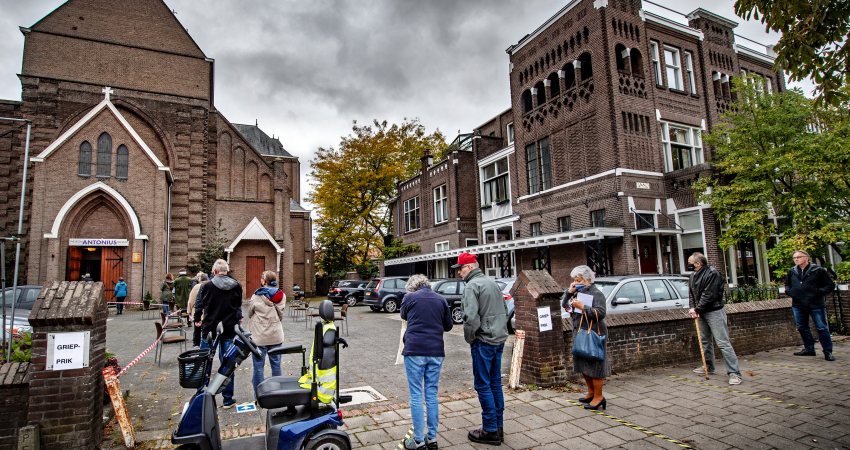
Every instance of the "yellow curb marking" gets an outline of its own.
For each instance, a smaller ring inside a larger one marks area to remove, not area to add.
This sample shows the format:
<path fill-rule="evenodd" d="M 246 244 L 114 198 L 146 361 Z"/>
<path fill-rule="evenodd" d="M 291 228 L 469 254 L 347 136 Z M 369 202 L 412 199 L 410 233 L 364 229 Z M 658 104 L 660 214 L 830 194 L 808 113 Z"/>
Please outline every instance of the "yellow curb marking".
<path fill-rule="evenodd" d="M 791 408 L 807 409 L 811 409 L 810 407 L 788 402 L 768 396 L 726 387 L 713 385 L 712 384 L 675 375 L 670 375 L 670 377 L 677 380 L 699 385 L 713 388 L 719 390 L 738 394 L 742 394 L 750 397 L 774 403 L 784 404 Z"/>
<path fill-rule="evenodd" d="M 788 364 L 773 363 L 760 361 L 749 360 L 745 360 L 746 362 L 777 367 L 787 368 L 806 372 L 811 373 L 815 373 L 841 377 L 850 378 L 850 375 L 844 373 L 840 373 L 820 370 L 796 366 Z"/>
<path fill-rule="evenodd" d="M 669 437 L 665 435 L 646 428 L 609 414 L 601 410 L 587 410 L 591 412 L 609 419 L 647 435 L 655 437 L 674 444 L 683 449 L 693 449 L 695 448 L 685 443 Z M 582 403 L 572 400 L 567 400 L 567 402 L 577 407 L 584 409 L 584 405 Z"/>

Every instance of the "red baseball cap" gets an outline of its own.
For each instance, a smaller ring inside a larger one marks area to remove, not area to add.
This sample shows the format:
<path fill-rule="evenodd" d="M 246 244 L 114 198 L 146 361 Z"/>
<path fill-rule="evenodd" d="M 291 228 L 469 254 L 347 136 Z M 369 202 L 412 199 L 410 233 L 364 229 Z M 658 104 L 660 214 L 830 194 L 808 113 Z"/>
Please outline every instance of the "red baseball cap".
<path fill-rule="evenodd" d="M 454 270 L 464 265 L 473 263 L 477 263 L 477 256 L 468 252 L 464 252 L 459 255 L 457 260 L 457 264 L 451 266 Z"/>

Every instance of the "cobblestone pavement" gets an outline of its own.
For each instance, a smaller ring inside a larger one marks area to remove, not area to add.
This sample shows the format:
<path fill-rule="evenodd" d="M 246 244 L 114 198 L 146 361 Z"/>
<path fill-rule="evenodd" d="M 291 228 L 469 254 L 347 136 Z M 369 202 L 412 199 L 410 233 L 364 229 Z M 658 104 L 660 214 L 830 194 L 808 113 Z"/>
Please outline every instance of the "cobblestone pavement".
<path fill-rule="evenodd" d="M 611 376 L 605 388 L 609 408 L 603 412 L 584 411 L 575 400 L 581 394 L 549 390 L 506 391 L 505 441 L 501 449 L 632 448 L 765 449 L 850 448 L 850 417 L 847 406 L 850 401 L 850 340 L 839 338 L 835 341 L 837 362 L 827 362 L 819 357 L 792 357 L 790 347 L 741 357 L 744 384 L 730 387 L 721 373 L 707 380 L 689 370 L 699 362 Z M 394 365 L 400 322 L 387 314 L 379 314 L 360 307 L 353 309 L 351 332 L 341 365 L 342 388 L 370 385 L 389 398 L 381 402 L 344 408 L 346 428 L 356 448 L 394 449 L 411 427 L 403 367 Z M 143 448 L 170 448 L 167 439 L 179 419 L 179 412 L 192 393 L 177 386 L 177 349 L 166 348 L 160 369 L 149 356 L 121 378 L 122 388 L 131 390 L 128 405 Z M 447 356 L 441 380 L 441 423 L 439 439 L 442 449 L 472 449 L 489 447 L 468 442 L 466 432 L 480 425 L 480 409 L 471 387 L 468 350 L 458 329 L 446 337 Z M 134 313 L 112 318 L 108 325 L 108 348 L 126 362 L 154 340 L 153 324 Z M 233 409 L 219 412 L 228 450 L 262 448 L 262 412 L 236 414 Z M 236 401 L 250 401 L 250 362 L 237 371 Z M 303 323 L 286 320 L 286 341 L 305 340 L 309 334 Z M 503 371 L 506 375 L 511 349 L 506 347 Z M 283 364 L 291 374 L 298 364 Z M 106 441 L 104 447 L 122 448 Z"/>

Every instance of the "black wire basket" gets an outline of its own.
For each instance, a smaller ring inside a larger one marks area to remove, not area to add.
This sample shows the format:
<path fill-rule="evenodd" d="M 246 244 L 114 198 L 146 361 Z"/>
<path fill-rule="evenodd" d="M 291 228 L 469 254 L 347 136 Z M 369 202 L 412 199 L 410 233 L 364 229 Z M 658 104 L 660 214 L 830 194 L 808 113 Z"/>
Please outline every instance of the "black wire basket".
<path fill-rule="evenodd" d="M 198 388 L 203 385 L 207 366 L 209 362 L 210 349 L 193 349 L 180 354 L 177 359 L 179 364 L 179 383 L 182 388 Z"/>

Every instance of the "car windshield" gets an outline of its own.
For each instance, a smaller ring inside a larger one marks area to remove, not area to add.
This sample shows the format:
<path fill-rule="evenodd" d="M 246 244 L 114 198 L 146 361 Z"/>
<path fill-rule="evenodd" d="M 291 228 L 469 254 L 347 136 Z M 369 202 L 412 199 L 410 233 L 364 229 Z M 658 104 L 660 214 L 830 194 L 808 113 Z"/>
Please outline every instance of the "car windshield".
<path fill-rule="evenodd" d="M 615 281 L 597 281 L 594 283 L 597 287 L 603 294 L 606 298 L 611 293 L 615 286 L 619 283 Z"/>
<path fill-rule="evenodd" d="M 356 282 L 350 281 L 341 281 L 338 287 L 350 287 L 355 286 Z"/>

